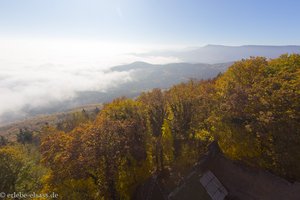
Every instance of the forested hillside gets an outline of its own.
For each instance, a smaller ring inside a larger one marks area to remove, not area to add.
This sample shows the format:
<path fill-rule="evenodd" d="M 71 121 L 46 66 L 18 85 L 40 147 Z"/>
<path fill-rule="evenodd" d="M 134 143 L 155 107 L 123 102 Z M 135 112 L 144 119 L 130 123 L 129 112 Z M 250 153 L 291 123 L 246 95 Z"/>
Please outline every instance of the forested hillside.
<path fill-rule="evenodd" d="M 76 118 L 71 118 L 54 126 L 46 125 L 39 131 L 31 131 L 23 128 L 17 136 L 17 142 L 12 142 L 3 137 L 0 138 L 0 190 L 7 193 L 22 192 L 57 193 L 60 199 L 131 199 L 137 187 L 145 182 L 150 177 L 156 174 L 166 191 L 172 190 L 185 174 L 207 150 L 207 145 L 216 140 L 227 157 L 244 163 L 251 166 L 267 170 L 290 181 L 300 181 L 300 55 L 292 54 L 269 60 L 263 57 L 254 57 L 236 62 L 225 72 L 210 80 L 193 80 L 176 85 L 167 90 L 155 89 L 143 93 L 135 99 L 121 97 L 105 104 L 97 116 L 93 117 L 84 112 L 79 112 Z"/>

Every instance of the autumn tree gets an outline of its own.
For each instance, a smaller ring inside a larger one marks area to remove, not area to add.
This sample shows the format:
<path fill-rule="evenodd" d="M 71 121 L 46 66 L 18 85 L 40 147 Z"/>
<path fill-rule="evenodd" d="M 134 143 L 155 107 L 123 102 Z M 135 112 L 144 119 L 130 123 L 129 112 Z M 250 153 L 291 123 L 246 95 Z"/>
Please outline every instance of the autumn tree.
<path fill-rule="evenodd" d="M 138 100 L 141 102 L 147 114 L 147 118 L 149 123 L 149 127 L 152 135 L 154 136 L 155 140 L 155 159 L 157 170 L 158 171 L 162 171 L 164 168 L 164 157 L 162 141 L 163 125 L 168 114 L 168 110 L 166 100 L 165 94 L 159 89 L 154 89 L 150 92 L 149 92 L 141 94 Z"/>
<path fill-rule="evenodd" d="M 171 111 L 169 117 L 170 125 L 174 138 L 175 157 L 179 156 L 181 150 L 182 144 L 186 143 L 186 144 L 194 141 L 196 134 L 208 127 L 206 121 L 208 118 L 211 111 L 211 107 L 213 100 L 208 100 L 213 91 L 213 87 L 207 82 L 191 80 L 191 81 L 177 85 L 171 88 L 167 93 L 168 101 L 168 105 Z"/>
<path fill-rule="evenodd" d="M 12 193 L 17 191 L 26 193 L 27 192 L 39 191 L 42 187 L 41 182 L 41 178 L 45 172 L 45 169 L 39 164 L 39 160 L 36 156 L 38 152 L 37 152 L 33 146 L 8 145 L 0 148 L 0 191 L 7 193 Z"/>
<path fill-rule="evenodd" d="M 97 187 L 97 183 L 90 175 L 87 160 L 83 157 L 85 154 L 83 139 L 92 126 L 91 123 L 81 124 L 68 133 L 61 131 L 55 131 L 42 137 L 42 140 L 40 149 L 42 157 L 42 163 L 52 170 L 44 177 L 44 187 L 43 192 L 47 192 L 54 191 L 61 195 L 59 198 L 68 199 L 98 199 L 99 197 Z M 91 154 L 87 156 L 91 159 Z"/>
<path fill-rule="evenodd" d="M 8 143 L 7 137 L 6 139 L 5 137 L 1 135 L 0 138 L 0 147 L 3 146 L 7 145 Z"/>
<path fill-rule="evenodd" d="M 92 120 L 92 119 L 89 114 L 85 109 L 83 109 L 79 112 L 75 112 L 64 115 L 61 120 L 59 120 L 56 124 L 56 128 L 61 131 L 69 132 L 81 124 L 87 123 L 88 122 Z"/>
<path fill-rule="evenodd" d="M 279 58 L 268 61 L 264 58 L 260 57 L 239 61 L 229 68 L 226 73 L 218 79 L 216 84 L 219 107 L 214 115 L 216 120 L 215 126 L 221 145 L 226 153 L 236 159 L 240 159 L 252 165 L 256 165 L 270 170 L 288 177 L 297 177 L 297 168 L 293 167 L 298 163 L 295 159 L 299 158 L 299 154 L 294 147 L 298 146 L 299 124 L 298 118 L 299 110 L 299 55 L 284 55 Z"/>
<path fill-rule="evenodd" d="M 88 157 L 87 164 L 91 167 L 89 173 L 96 181 L 99 187 L 99 191 L 104 195 L 106 199 L 117 199 L 122 197 L 122 192 L 117 190 L 117 184 L 119 186 L 121 169 L 127 166 L 135 167 L 135 165 L 140 165 L 146 158 L 145 132 L 146 128 L 145 119 L 139 103 L 129 99 L 121 98 L 115 100 L 111 103 L 105 105 L 95 122 L 90 132 L 86 134 L 84 139 L 85 147 L 85 157 Z M 132 184 L 137 181 L 137 177 Z M 132 177 L 128 177 L 127 181 Z"/>
<path fill-rule="evenodd" d="M 17 135 L 17 140 L 18 142 L 23 144 L 27 143 L 31 143 L 33 140 L 33 132 L 26 128 L 22 129 L 23 128 L 19 129 L 19 133 Z"/>

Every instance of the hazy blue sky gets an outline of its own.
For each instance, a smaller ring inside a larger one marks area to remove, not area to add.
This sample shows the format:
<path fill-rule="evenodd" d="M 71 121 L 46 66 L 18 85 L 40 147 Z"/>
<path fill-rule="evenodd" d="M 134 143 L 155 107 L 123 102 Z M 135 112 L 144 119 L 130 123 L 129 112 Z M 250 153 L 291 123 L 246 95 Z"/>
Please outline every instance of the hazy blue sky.
<path fill-rule="evenodd" d="M 232 45 L 249 44 L 300 44 L 300 1 L 296 0 L 105 0 L 0 0 L 0 37 L 33 38 L 64 38 L 87 39 L 118 42 L 156 44 L 178 44 L 185 45 L 226 44 Z"/>

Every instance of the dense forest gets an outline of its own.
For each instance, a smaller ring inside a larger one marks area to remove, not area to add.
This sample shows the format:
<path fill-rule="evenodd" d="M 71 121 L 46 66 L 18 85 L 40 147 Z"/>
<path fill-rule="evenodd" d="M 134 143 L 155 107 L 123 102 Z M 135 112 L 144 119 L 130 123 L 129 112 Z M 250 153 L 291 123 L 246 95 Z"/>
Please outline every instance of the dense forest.
<path fill-rule="evenodd" d="M 300 55 L 292 54 L 269 60 L 263 57 L 254 57 L 236 62 L 224 73 L 211 80 L 194 80 L 176 85 L 167 90 L 155 89 L 143 93 L 135 99 L 122 97 L 104 105 L 101 109 L 91 113 L 84 111 L 76 113 L 72 117 L 60 122 L 55 126 L 47 124 L 39 131 L 32 131 L 25 128 L 20 130 L 15 141 L 8 141 L 5 137 L 0 137 L 0 190 L 7 193 L 20 192 L 58 193 L 60 199 L 131 199 L 137 187 L 143 183 L 152 176 L 156 175 L 167 190 L 173 189 L 185 174 L 207 150 L 207 146 L 213 141 L 217 141 L 225 155 L 233 160 L 239 161 L 251 166 L 267 170 L 290 181 L 300 181 Z"/>

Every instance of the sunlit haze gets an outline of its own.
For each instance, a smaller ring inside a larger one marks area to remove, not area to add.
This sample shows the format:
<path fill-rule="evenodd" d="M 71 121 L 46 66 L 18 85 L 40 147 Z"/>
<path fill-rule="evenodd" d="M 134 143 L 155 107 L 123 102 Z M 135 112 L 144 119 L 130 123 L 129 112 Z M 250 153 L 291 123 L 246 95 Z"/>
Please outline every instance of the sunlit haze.
<path fill-rule="evenodd" d="M 123 83 L 132 81 L 131 72 L 108 71 L 111 66 L 142 61 L 154 64 L 176 63 L 189 61 L 170 54 L 162 54 L 156 53 L 167 50 L 174 52 L 204 46 L 208 44 L 233 45 L 258 44 L 265 45 L 295 45 L 300 44 L 299 11 L 300 1 L 239 1 L 235 0 L 223 1 L 215 1 L 193 0 L 189 1 L 169 0 L 160 1 L 136 0 L 114 0 L 110 1 L 96 0 L 62 0 L 40 1 L 34 0 L 20 1 L 0 0 L 0 124 L 5 114 L 19 112 L 20 117 L 27 114 L 21 112 L 26 106 L 35 107 L 45 106 L 55 102 L 64 101 L 76 97 L 77 92 L 88 91 L 103 91 L 117 86 Z"/>

